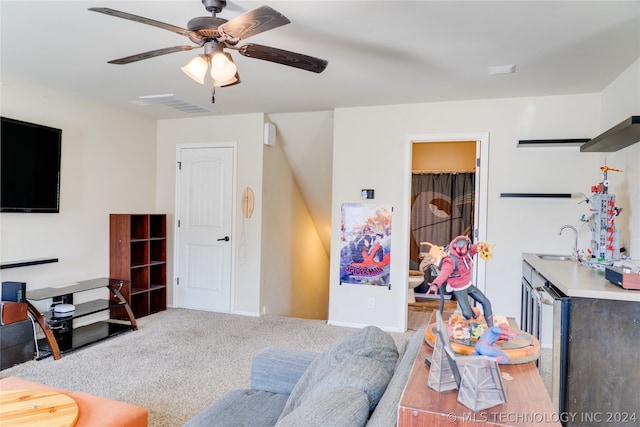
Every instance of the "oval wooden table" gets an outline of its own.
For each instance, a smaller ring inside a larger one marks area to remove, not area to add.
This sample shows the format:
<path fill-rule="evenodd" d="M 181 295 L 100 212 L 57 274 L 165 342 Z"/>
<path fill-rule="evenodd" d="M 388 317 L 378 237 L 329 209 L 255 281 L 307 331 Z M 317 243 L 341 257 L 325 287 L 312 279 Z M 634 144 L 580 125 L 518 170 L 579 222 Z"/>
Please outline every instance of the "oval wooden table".
<path fill-rule="evenodd" d="M 4 427 L 16 426 L 45 427 L 70 427 L 76 424 L 78 417 L 78 407 L 76 402 L 68 395 L 56 392 L 39 390 L 7 390 L 0 392 L 0 424 Z"/>
<path fill-rule="evenodd" d="M 532 335 L 518 329 L 514 319 L 508 318 L 510 328 L 510 332 L 516 333 L 516 337 L 508 340 L 503 340 L 497 341 L 494 345 L 504 351 L 509 357 L 508 364 L 519 364 L 531 362 L 537 360 L 540 355 L 540 342 Z M 475 350 L 475 340 L 460 340 L 451 338 L 451 347 L 454 352 L 463 355 L 472 355 Z M 435 316 L 432 316 L 432 320 L 425 330 L 425 340 L 432 348 L 435 344 L 436 330 Z M 448 315 L 445 311 L 443 318 L 448 319 Z"/>

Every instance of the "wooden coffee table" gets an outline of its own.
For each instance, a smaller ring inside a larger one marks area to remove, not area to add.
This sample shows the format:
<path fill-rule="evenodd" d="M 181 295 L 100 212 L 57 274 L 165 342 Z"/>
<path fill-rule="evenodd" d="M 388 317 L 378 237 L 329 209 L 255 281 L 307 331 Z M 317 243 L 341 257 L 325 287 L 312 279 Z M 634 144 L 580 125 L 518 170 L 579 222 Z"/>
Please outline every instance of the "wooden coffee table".
<path fill-rule="evenodd" d="M 78 418 L 78 407 L 76 402 L 68 395 L 56 392 L 39 390 L 7 390 L 0 392 L 0 423 L 3 427 L 18 426 L 42 427 L 59 426 L 74 426 Z"/>

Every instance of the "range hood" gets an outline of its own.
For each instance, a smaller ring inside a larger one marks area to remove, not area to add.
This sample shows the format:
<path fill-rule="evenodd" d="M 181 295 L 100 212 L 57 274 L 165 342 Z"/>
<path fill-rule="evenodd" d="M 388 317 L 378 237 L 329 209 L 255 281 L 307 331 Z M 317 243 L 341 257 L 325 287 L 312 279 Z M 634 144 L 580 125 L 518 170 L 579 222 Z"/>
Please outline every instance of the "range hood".
<path fill-rule="evenodd" d="M 580 149 L 581 152 L 614 152 L 640 141 L 640 116 L 632 116 L 581 146 Z"/>

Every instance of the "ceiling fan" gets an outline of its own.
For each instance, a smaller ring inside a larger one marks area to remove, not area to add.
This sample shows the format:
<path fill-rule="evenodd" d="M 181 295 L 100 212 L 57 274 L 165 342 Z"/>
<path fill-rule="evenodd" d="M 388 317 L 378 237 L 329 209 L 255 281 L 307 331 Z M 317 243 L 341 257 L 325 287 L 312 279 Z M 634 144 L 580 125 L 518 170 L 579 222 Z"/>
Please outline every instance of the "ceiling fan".
<path fill-rule="evenodd" d="M 230 20 L 216 17 L 226 6 L 226 0 L 202 0 L 203 5 L 212 16 L 197 17 L 190 20 L 186 29 L 159 21 L 108 8 L 89 8 L 89 10 L 158 27 L 187 37 L 196 45 L 184 45 L 158 49 L 108 61 L 112 64 L 126 64 L 176 52 L 204 47 L 204 54 L 198 55 L 182 68 L 183 72 L 200 84 L 204 84 L 205 76 L 210 67 L 213 80 L 212 104 L 215 100 L 215 87 L 224 87 L 240 83 L 239 75 L 230 53 L 224 52 L 225 48 L 238 51 L 242 56 L 259 59 L 318 73 L 323 72 L 328 63 L 326 60 L 302 54 L 253 43 L 249 43 L 238 46 L 239 41 L 255 35 L 290 23 L 289 19 L 269 6 L 258 7 Z"/>

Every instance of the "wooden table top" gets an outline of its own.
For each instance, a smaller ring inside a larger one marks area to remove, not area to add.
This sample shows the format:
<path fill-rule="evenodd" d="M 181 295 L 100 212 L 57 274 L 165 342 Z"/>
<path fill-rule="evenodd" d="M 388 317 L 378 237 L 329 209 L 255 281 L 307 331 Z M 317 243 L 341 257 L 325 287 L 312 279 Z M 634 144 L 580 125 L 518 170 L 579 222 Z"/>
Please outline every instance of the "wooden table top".
<path fill-rule="evenodd" d="M 0 424 L 4 427 L 16 426 L 43 427 L 70 427 L 76 424 L 78 417 L 78 407 L 76 402 L 68 395 L 56 392 L 40 390 L 7 390 L 0 392 Z"/>

